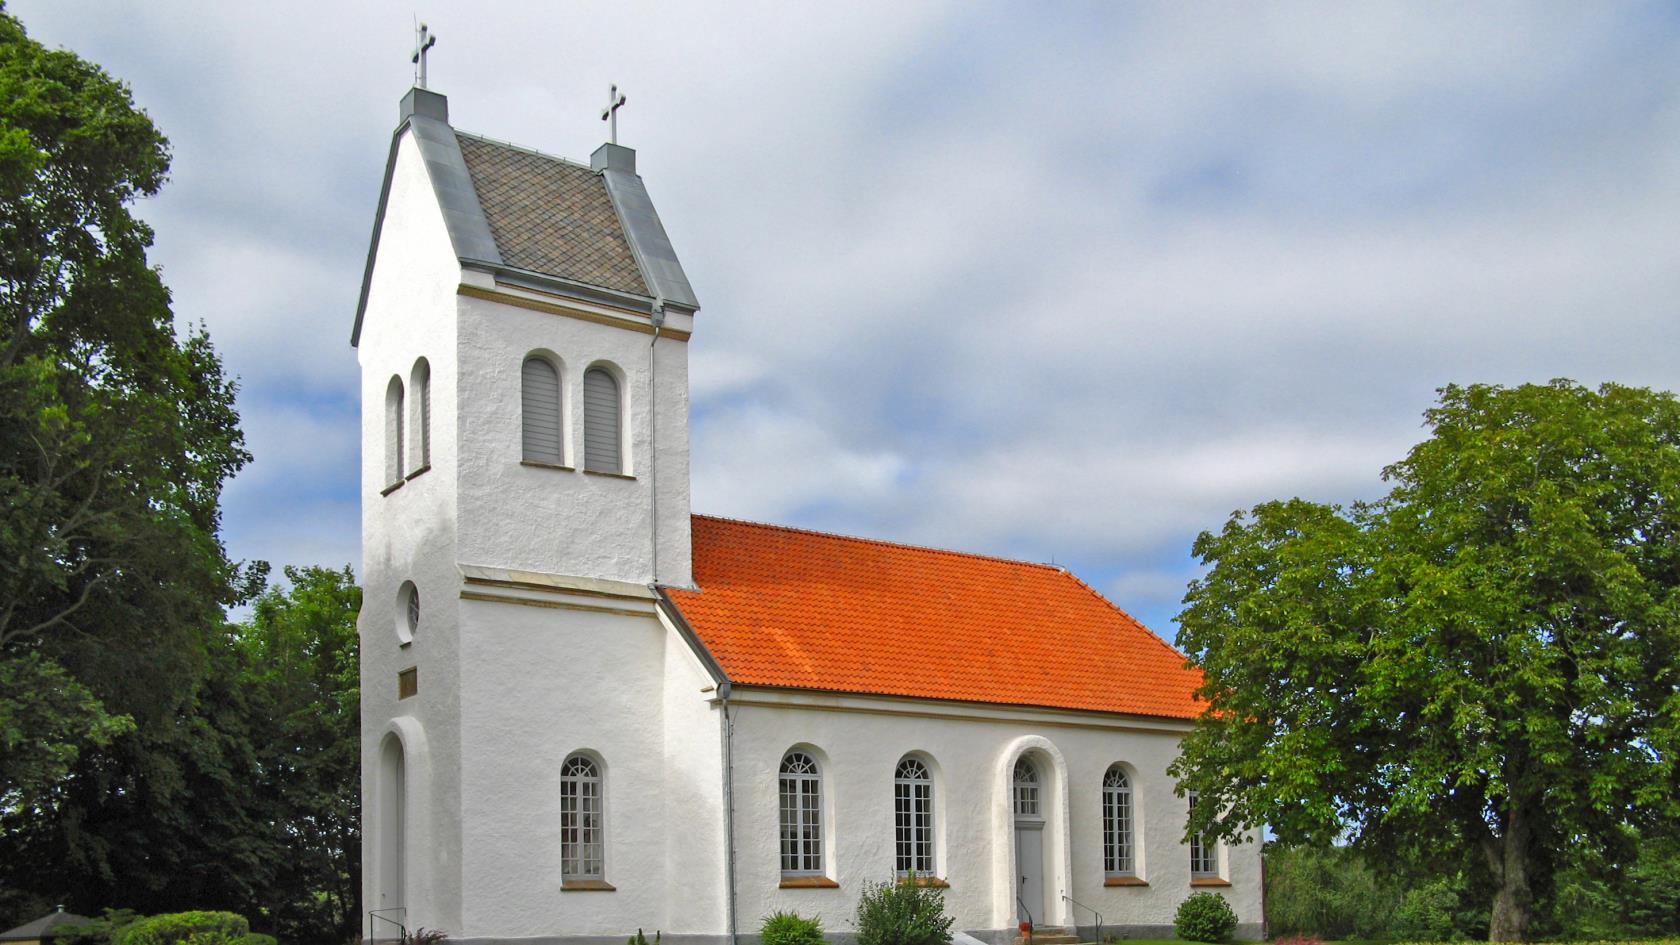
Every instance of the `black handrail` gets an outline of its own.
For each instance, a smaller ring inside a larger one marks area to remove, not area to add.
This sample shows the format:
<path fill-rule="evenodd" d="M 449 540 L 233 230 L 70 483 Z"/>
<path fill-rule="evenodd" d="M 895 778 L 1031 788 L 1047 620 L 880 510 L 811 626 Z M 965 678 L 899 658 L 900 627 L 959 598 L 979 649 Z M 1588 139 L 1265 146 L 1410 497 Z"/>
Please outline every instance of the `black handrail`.
<path fill-rule="evenodd" d="M 406 919 L 406 907 L 391 907 L 384 909 L 368 911 L 369 921 L 369 936 L 370 942 L 377 942 L 382 941 L 375 930 L 374 919 L 396 926 L 400 933 L 396 939 L 399 944 L 406 940 L 408 931 L 404 922 L 392 918 L 382 913 L 401 913 L 404 920 Z"/>
<path fill-rule="evenodd" d="M 1021 912 L 1025 914 L 1028 927 L 1030 929 L 1035 927 L 1034 919 L 1030 910 L 1019 896 L 1017 896 L 1017 902 Z"/>
<path fill-rule="evenodd" d="M 1104 920 L 1102 914 L 1093 908 L 1079 902 L 1066 894 L 1062 894 L 1061 898 L 1076 907 L 1083 908 L 1092 913 L 1096 921 L 1096 928 L 1095 940 L 1098 945 L 1103 944 L 1102 931 Z M 1077 934 L 1077 917 L 1075 917 L 1075 930 Z"/>

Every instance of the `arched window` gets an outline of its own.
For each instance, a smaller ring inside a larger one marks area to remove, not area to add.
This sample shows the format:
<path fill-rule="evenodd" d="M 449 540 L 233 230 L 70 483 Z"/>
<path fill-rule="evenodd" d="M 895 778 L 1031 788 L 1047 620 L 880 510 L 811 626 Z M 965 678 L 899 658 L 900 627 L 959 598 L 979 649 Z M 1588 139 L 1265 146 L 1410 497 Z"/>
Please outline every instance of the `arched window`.
<path fill-rule="evenodd" d="M 404 388 L 400 377 L 393 376 L 388 383 L 386 398 L 385 436 L 386 460 L 386 480 L 388 485 L 394 485 L 401 482 L 405 472 L 403 459 L 404 451 Z"/>
<path fill-rule="evenodd" d="M 1190 866 L 1192 877 L 1214 877 L 1218 874 L 1217 857 L 1217 845 L 1198 832 L 1190 837 Z M 1197 793 L 1193 791 L 1188 794 L 1189 809 L 1193 811 L 1198 801 Z"/>
<path fill-rule="evenodd" d="M 1134 876 L 1136 870 L 1133 849 L 1134 837 L 1132 789 L 1129 777 L 1119 766 L 1113 766 L 1105 774 L 1102 787 L 1102 814 L 1104 869 L 1107 876 Z"/>
<path fill-rule="evenodd" d="M 587 471 L 618 473 L 623 472 L 621 453 L 621 400 L 618 382 L 611 372 L 601 367 L 594 367 L 585 372 L 584 379 L 585 422 L 584 443 L 585 456 L 584 467 Z"/>
<path fill-rule="evenodd" d="M 409 472 L 417 472 L 429 466 L 430 418 L 430 377 L 429 364 L 425 358 L 419 358 L 412 369 L 410 386 L 413 396 L 410 418 L 411 435 L 413 440 L 410 450 L 409 460 L 413 467 Z"/>
<path fill-rule="evenodd" d="M 561 778 L 561 846 L 562 880 L 603 880 L 604 874 L 603 802 L 602 781 L 599 768 L 593 758 L 576 753 L 565 760 Z"/>
<path fill-rule="evenodd" d="M 912 757 L 907 757 L 899 762 L 895 775 L 894 798 L 895 822 L 895 872 L 900 875 L 935 876 L 933 804 L 933 783 L 930 771 L 922 761 Z"/>
<path fill-rule="evenodd" d="M 415 584 L 411 581 L 406 581 L 399 587 L 397 621 L 396 626 L 398 639 L 401 644 L 406 645 L 413 641 L 420 619 L 420 598 Z"/>
<path fill-rule="evenodd" d="M 1023 757 L 1016 760 L 1013 775 L 1014 814 L 1018 817 L 1038 818 L 1042 816 L 1039 778 L 1037 770 L 1027 758 Z"/>
<path fill-rule="evenodd" d="M 805 752 L 793 751 L 785 755 L 780 768 L 779 785 L 781 872 L 786 875 L 819 875 L 823 873 L 821 775 L 816 761 Z"/>
<path fill-rule="evenodd" d="M 563 465 L 561 394 L 559 374 L 553 364 L 541 357 L 530 356 L 522 364 L 522 456 L 524 460 L 554 465 Z"/>

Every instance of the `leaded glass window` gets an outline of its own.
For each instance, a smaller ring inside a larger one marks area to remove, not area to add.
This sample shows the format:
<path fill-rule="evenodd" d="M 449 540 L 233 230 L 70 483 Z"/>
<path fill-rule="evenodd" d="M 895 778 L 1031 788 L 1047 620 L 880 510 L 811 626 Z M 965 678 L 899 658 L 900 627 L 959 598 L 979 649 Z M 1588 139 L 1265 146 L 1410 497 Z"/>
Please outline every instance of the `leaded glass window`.
<path fill-rule="evenodd" d="M 895 775 L 894 798 L 895 822 L 895 870 L 900 876 L 912 873 L 924 876 L 935 876 L 933 809 L 933 784 L 930 772 L 924 763 L 914 758 L 905 758 L 899 763 Z"/>
<path fill-rule="evenodd" d="M 821 774 L 815 760 L 804 752 L 794 751 L 787 754 L 782 761 L 779 777 L 781 871 L 785 874 L 814 875 L 824 873 L 823 861 L 821 815 Z"/>
<path fill-rule="evenodd" d="M 1108 770 L 1103 780 L 1102 801 L 1103 848 L 1105 873 L 1110 876 L 1130 876 L 1135 874 L 1132 788 L 1127 774 L 1116 765 Z"/>
<path fill-rule="evenodd" d="M 603 800 L 602 781 L 599 768 L 594 760 L 584 755 L 573 755 L 564 762 L 561 780 L 561 842 L 562 880 L 603 880 L 604 855 L 602 804 Z"/>

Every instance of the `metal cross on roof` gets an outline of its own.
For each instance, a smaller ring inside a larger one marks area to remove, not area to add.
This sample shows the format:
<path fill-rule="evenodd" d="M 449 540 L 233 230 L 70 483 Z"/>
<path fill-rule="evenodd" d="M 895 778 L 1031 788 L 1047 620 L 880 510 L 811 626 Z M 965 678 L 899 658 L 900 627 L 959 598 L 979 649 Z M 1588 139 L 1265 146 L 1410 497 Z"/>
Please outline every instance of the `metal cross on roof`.
<path fill-rule="evenodd" d="M 416 47 L 410 62 L 418 64 L 417 86 L 422 89 L 427 88 L 427 52 L 437 43 L 437 37 L 429 33 L 428 24 L 420 23 L 417 29 L 417 36 Z"/>
<path fill-rule="evenodd" d="M 616 126 L 616 113 L 626 102 L 626 97 L 618 92 L 617 84 L 611 84 L 609 95 L 609 106 L 602 111 L 601 117 L 602 121 L 610 121 L 610 142 L 616 146 L 617 141 Z"/>

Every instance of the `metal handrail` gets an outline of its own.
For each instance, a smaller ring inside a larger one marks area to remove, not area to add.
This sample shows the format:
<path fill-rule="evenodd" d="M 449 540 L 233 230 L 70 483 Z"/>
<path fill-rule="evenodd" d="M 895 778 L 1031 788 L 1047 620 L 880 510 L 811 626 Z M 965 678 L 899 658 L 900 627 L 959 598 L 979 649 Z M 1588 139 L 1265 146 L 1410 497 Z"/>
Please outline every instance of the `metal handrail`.
<path fill-rule="evenodd" d="M 1102 932 L 1104 921 L 1103 915 L 1092 907 L 1079 902 L 1064 893 L 1060 897 L 1077 908 L 1083 908 L 1092 913 L 1096 920 L 1096 929 L 1095 940 L 1098 945 L 1102 945 L 1103 941 Z M 1075 928 L 1077 932 L 1077 919 L 1075 915 Z"/>
<path fill-rule="evenodd" d="M 1017 902 L 1021 912 L 1025 914 L 1029 928 L 1035 928 L 1036 926 L 1031 911 L 1025 904 L 1021 897 L 1017 895 Z"/>
<path fill-rule="evenodd" d="M 390 917 L 387 913 L 400 913 L 403 920 L 406 920 L 406 907 L 391 907 L 383 909 L 368 911 L 369 923 L 369 942 L 381 942 L 375 928 L 374 920 L 396 926 L 399 933 L 395 941 L 401 943 L 406 940 L 408 931 L 404 922 Z"/>

